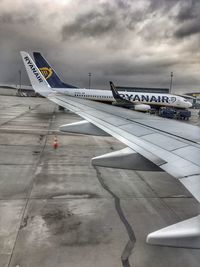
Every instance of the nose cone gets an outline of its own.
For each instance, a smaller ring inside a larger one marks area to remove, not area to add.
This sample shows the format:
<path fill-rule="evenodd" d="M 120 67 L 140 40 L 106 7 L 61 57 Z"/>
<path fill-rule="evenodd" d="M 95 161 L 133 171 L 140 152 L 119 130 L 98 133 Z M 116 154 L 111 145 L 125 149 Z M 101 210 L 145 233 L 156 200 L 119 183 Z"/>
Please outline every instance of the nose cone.
<path fill-rule="evenodd" d="M 190 108 L 194 105 L 192 103 L 188 102 L 187 103 L 187 108 Z"/>

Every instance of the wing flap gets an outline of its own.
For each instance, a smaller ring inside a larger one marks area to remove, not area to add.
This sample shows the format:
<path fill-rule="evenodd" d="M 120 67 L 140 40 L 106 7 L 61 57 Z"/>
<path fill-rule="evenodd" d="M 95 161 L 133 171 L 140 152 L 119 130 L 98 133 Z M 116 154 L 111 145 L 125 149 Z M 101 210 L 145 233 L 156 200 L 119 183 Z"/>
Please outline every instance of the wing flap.
<path fill-rule="evenodd" d="M 200 190 L 199 192 L 200 184 L 200 175 L 194 175 L 192 176 L 191 176 L 180 179 L 180 182 L 187 188 L 189 192 L 191 192 L 194 197 L 200 202 Z"/>

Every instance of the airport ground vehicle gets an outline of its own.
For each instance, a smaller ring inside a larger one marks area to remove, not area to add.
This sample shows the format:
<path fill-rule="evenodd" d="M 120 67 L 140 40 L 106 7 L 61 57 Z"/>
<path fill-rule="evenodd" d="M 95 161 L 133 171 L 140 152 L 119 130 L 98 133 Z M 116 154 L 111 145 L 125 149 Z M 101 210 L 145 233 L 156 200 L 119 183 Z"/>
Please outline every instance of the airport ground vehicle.
<path fill-rule="evenodd" d="M 191 116 L 191 111 L 187 110 L 188 109 L 182 110 L 177 110 L 172 108 L 168 108 L 162 107 L 164 108 L 160 108 L 159 112 L 159 116 L 166 118 L 172 118 L 180 120 L 188 120 Z"/>
<path fill-rule="evenodd" d="M 168 118 L 174 118 L 175 117 L 175 113 L 176 113 L 174 109 L 168 108 L 160 108 L 159 112 L 159 116 L 161 117 Z"/>
<path fill-rule="evenodd" d="M 175 115 L 176 119 L 185 120 L 189 120 L 189 119 L 191 116 L 191 111 L 190 111 L 186 109 L 187 110 L 180 110 L 176 112 L 176 117 Z"/>

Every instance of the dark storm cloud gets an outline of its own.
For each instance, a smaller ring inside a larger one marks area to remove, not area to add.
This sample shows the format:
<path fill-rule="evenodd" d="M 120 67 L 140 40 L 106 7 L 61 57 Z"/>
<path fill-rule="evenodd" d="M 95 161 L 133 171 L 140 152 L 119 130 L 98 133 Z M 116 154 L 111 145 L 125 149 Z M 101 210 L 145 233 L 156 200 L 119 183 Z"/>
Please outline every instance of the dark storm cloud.
<path fill-rule="evenodd" d="M 141 29 L 140 32 L 145 39 L 150 41 L 162 39 L 160 40 L 165 41 L 171 40 L 172 42 L 181 41 L 182 38 L 184 38 L 199 34 L 200 32 L 200 1 L 198 0 L 150 0 L 149 3 L 148 13 L 153 15 L 153 16 L 158 18 L 162 17 L 168 19 L 166 21 L 166 25 L 153 24 L 151 20 L 149 21 L 148 25 Z M 152 30 L 149 30 L 151 26 Z"/>
<path fill-rule="evenodd" d="M 37 14 L 31 15 L 33 14 L 28 14 L 20 12 L 15 12 L 17 13 L 4 13 L 0 15 L 0 23 L 3 24 L 7 25 L 12 24 L 20 24 L 32 22 L 36 20 L 37 18 Z"/>
<path fill-rule="evenodd" d="M 121 60 L 115 61 L 105 65 L 103 69 L 103 73 L 106 75 L 120 75 L 125 76 L 144 75 L 153 75 L 165 73 L 166 73 L 167 69 L 168 71 L 178 63 L 174 60 L 163 60 L 159 59 L 161 60 L 151 60 L 135 61 Z"/>
<path fill-rule="evenodd" d="M 188 20 L 192 20 L 198 18 L 199 9 L 198 4 L 199 6 L 199 0 L 198 2 L 193 0 L 191 1 L 184 1 L 180 2 L 180 7 L 179 12 L 176 17 L 176 19 L 180 22 L 184 22 Z"/>
<path fill-rule="evenodd" d="M 180 28 L 175 31 L 175 38 L 176 36 L 179 40 L 180 39 L 194 35 L 195 35 L 200 33 L 200 18 L 196 19 L 195 21 L 189 22 L 186 24 L 182 26 L 180 26 Z"/>
<path fill-rule="evenodd" d="M 62 29 L 62 33 L 63 39 L 64 40 L 79 36 L 84 37 L 99 37 L 108 33 L 111 32 L 115 31 L 117 22 L 116 23 L 116 19 L 113 16 L 113 11 L 109 9 L 104 9 L 105 13 L 101 12 L 94 11 L 84 14 L 82 14 L 75 19 L 75 21 L 70 24 L 64 25 Z"/>
<path fill-rule="evenodd" d="M 1 42 L 0 51 L 0 83 L 14 83 L 19 82 L 18 72 L 20 68 L 23 74 L 22 77 L 22 83 L 31 84 L 27 78 L 21 58 L 19 54 L 20 50 L 44 50 L 51 47 L 52 42 L 49 42 L 50 39 L 44 38 L 44 34 L 43 25 L 40 24 L 40 14 L 37 6 L 30 2 L 28 3 L 24 3 L 21 7 L 19 3 L 16 3 L 16 6 L 12 3 L 11 7 L 7 2 L 0 2 L 0 38 Z"/>
<path fill-rule="evenodd" d="M 152 13 L 152 11 L 157 12 L 160 10 L 169 11 L 169 9 L 175 7 L 173 6 L 182 1 L 183 1 L 183 2 L 188 0 L 150 0 L 149 3 L 149 9 Z"/>
<path fill-rule="evenodd" d="M 171 13 L 170 15 L 171 10 L 175 7 L 177 7 L 178 12 L 175 17 L 178 22 L 182 22 L 190 19 L 194 19 L 198 17 L 199 16 L 199 12 L 200 2 L 199 0 L 150 0 L 149 8 L 151 12 L 154 11 L 156 12 L 161 11 L 168 12 L 171 18 Z"/>
<path fill-rule="evenodd" d="M 159 12 L 157 11 L 159 10 L 164 13 L 167 12 L 169 19 L 174 21 L 173 34 L 174 38 L 180 39 L 194 35 L 199 34 L 200 32 L 200 1 L 198 0 L 170 0 L 166 1 L 162 0 L 151 0 L 150 7 L 151 11 Z M 177 10 L 177 14 L 172 14 L 172 10 L 175 6 Z"/>
<path fill-rule="evenodd" d="M 116 3 L 118 7 L 126 10 L 131 8 L 132 4 L 132 1 L 130 0 L 116 0 Z"/>
<path fill-rule="evenodd" d="M 176 38 L 180 39 L 194 35 L 199 34 L 200 32 L 200 1 L 192 0 L 194 1 L 188 1 L 181 4 L 180 7 L 179 13 L 177 14 L 176 19 L 179 24 L 179 26 L 175 32 L 174 35 Z"/>
<path fill-rule="evenodd" d="M 63 39 L 64 40 L 75 38 L 85 38 L 89 37 L 96 38 L 100 38 L 103 36 L 109 37 L 115 36 L 119 38 L 119 34 L 122 36 L 125 30 L 133 30 L 137 24 L 139 22 L 144 20 L 144 11 L 139 10 L 135 9 L 136 10 L 131 10 L 131 1 L 119 1 L 119 0 L 111 4 L 109 3 L 104 3 L 98 4 L 95 8 L 87 12 L 78 14 L 72 22 L 67 23 L 62 27 L 61 32 Z"/>
<path fill-rule="evenodd" d="M 18 70 L 22 68 L 23 78 L 25 82 L 25 70 L 19 54 L 19 50 L 41 51 L 48 60 L 57 70 L 65 81 L 83 87 L 88 87 L 88 73 L 92 71 L 92 84 L 97 88 L 108 88 L 108 82 L 111 78 L 119 84 L 134 86 L 134 84 L 146 86 L 168 85 L 169 72 L 174 71 L 176 79 L 179 84 L 187 84 L 185 77 L 198 84 L 199 75 L 195 76 L 194 72 L 198 63 L 198 45 L 194 38 L 186 38 L 191 35 L 196 37 L 199 32 L 199 1 L 181 0 L 86 0 L 61 1 L 51 0 L 35 0 L 31 1 L 15 0 L 15 6 L 13 0 L 0 0 L 0 83 L 7 82 L 11 83 L 18 80 Z M 181 38 L 185 38 L 183 43 Z M 26 83 L 30 83 L 27 78 Z"/>

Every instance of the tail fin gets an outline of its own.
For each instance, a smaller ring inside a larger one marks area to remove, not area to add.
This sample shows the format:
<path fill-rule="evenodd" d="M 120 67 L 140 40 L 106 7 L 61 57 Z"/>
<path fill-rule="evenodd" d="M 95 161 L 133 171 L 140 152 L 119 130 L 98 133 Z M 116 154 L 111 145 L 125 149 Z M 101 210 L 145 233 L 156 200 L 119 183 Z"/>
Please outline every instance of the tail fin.
<path fill-rule="evenodd" d="M 116 101 L 119 100 L 124 100 L 122 99 L 121 98 L 115 86 L 111 80 L 110 82 L 110 86 L 113 96 Z"/>
<path fill-rule="evenodd" d="M 122 97 L 118 92 L 116 88 L 112 82 L 110 80 L 110 86 L 112 93 L 113 97 L 115 100 L 115 102 L 113 102 L 113 106 L 114 105 L 126 108 L 135 108 L 135 105 L 130 101 Z"/>
<path fill-rule="evenodd" d="M 41 54 L 42 53 L 37 52 L 33 52 L 33 57 L 34 55 L 35 62 L 37 66 L 40 70 L 43 75 L 48 82 L 51 87 L 56 88 L 76 88 L 75 86 L 68 84 L 64 83 L 59 77 L 55 71 L 50 65 L 47 61 Z"/>
<path fill-rule="evenodd" d="M 50 87 L 48 83 L 43 76 L 28 53 L 23 51 L 20 52 L 29 78 L 32 86 L 35 91 L 41 95 L 46 97 L 47 96 L 51 93 L 52 93 L 52 89 Z"/>
<path fill-rule="evenodd" d="M 133 103 L 132 104 L 129 100 L 125 99 L 121 96 L 120 95 L 117 90 L 114 84 L 112 84 L 114 83 L 110 81 L 110 86 L 113 96 L 113 97 L 117 103 L 124 104 L 130 104 L 132 107 Z"/>

